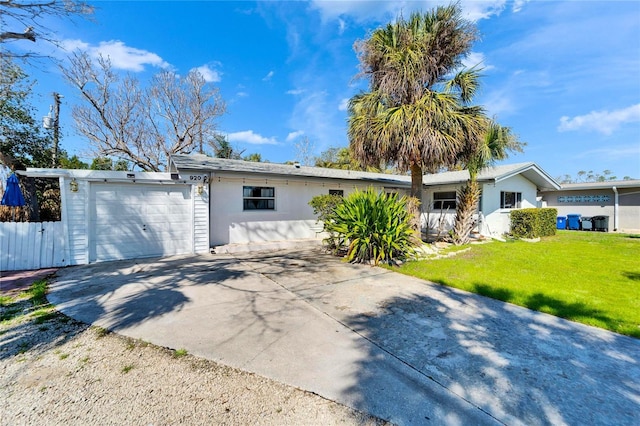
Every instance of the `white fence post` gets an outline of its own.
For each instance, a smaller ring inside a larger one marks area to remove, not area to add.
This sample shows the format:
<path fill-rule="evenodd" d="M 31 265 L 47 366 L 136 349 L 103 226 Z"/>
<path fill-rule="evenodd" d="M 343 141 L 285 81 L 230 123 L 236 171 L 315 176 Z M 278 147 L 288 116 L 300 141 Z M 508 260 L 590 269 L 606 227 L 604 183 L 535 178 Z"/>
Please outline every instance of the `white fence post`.
<path fill-rule="evenodd" d="M 0 271 L 24 270 L 66 266 L 65 251 L 66 241 L 63 234 L 62 222 L 1 222 L 0 227 Z"/>

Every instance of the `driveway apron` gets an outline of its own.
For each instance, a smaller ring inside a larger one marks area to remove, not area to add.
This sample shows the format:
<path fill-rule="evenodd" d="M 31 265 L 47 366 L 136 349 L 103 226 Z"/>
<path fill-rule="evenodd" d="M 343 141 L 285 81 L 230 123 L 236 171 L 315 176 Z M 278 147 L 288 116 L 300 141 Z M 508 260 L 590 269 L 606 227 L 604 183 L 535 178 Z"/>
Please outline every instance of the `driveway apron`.
<path fill-rule="evenodd" d="M 554 424 L 640 424 L 640 341 L 469 293 L 422 281 L 380 268 L 347 264 L 314 248 L 300 251 L 194 256 L 103 263 L 63 269 L 52 284 L 48 299 L 67 316 L 130 336 L 220 362 L 298 387 L 398 424 Z"/>

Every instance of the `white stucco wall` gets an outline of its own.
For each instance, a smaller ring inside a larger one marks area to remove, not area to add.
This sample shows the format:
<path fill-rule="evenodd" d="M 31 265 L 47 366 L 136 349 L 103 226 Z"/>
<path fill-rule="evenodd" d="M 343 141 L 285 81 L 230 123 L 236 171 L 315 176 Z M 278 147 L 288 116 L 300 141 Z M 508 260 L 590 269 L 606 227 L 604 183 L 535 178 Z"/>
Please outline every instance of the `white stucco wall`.
<path fill-rule="evenodd" d="M 536 203 L 537 189 L 536 185 L 527 179 L 519 175 L 517 175 L 496 183 L 486 183 L 482 185 L 482 195 L 480 208 L 482 213 L 479 229 L 480 233 L 484 235 L 499 236 L 510 231 L 510 212 L 514 209 L 500 209 L 501 191 L 510 192 L 518 192 L 522 193 L 522 197 L 521 208 L 533 208 L 537 207 Z"/>
<path fill-rule="evenodd" d="M 441 192 L 456 192 L 459 187 L 456 185 L 444 185 L 440 186 L 437 186 L 425 188 L 423 190 L 422 198 L 423 202 L 422 211 L 423 209 L 421 224 L 423 229 L 425 229 L 429 234 L 445 233 L 453 228 L 455 217 L 456 209 L 442 210 L 433 208 L 434 204 L 434 193 Z"/>
<path fill-rule="evenodd" d="M 330 179 L 320 179 L 297 177 L 292 179 L 268 177 L 261 175 L 241 175 L 232 173 L 216 172 L 210 183 L 210 246 L 230 244 L 244 244 L 254 242 L 267 242 L 297 239 L 312 239 L 321 238 L 322 225 L 317 223 L 313 210 L 308 203 L 315 196 L 329 193 L 330 189 L 343 190 L 345 196 L 357 189 L 366 190 L 370 185 L 364 182 Z M 243 186 L 259 186 L 275 188 L 275 210 L 261 210 L 243 211 Z M 377 190 L 387 190 L 381 186 L 373 186 Z M 400 191 L 402 196 L 404 191 Z"/>
<path fill-rule="evenodd" d="M 517 175 L 496 183 L 485 183 L 481 185 L 482 190 L 478 218 L 478 229 L 481 234 L 489 236 L 499 236 L 510 231 L 510 213 L 513 209 L 500 209 L 500 197 L 502 191 L 522 193 L 522 199 L 521 208 L 537 208 L 536 198 L 537 194 L 537 187 L 531 181 L 519 175 Z M 424 209 L 423 218 L 423 226 L 428 225 L 429 232 L 436 233 L 440 227 L 443 232 L 449 231 L 453 226 L 455 218 L 455 210 L 444 211 L 433 209 L 434 193 L 456 191 L 460 185 L 443 185 L 425 188 L 423 192 Z"/>

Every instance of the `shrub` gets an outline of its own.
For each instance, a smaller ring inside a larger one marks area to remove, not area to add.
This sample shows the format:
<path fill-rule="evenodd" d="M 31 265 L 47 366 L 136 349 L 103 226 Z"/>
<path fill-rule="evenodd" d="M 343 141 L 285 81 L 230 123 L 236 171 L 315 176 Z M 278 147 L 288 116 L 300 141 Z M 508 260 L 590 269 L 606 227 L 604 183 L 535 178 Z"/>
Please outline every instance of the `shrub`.
<path fill-rule="evenodd" d="M 525 209 L 515 210 L 510 213 L 511 225 L 511 234 L 516 238 L 534 238 L 555 235 L 556 231 L 556 225 L 557 209 L 549 208 L 538 209 L 538 208 Z"/>
<path fill-rule="evenodd" d="M 325 227 L 329 232 L 339 236 L 341 245 L 347 245 L 347 260 L 356 263 L 373 262 L 377 264 L 381 262 L 392 264 L 396 259 L 403 259 L 413 253 L 413 248 L 417 240 L 415 234 L 410 225 L 411 218 L 407 209 L 407 200 L 405 196 L 399 200 L 396 194 L 389 195 L 376 192 L 371 188 L 364 192 L 355 191 L 337 205 L 330 221 L 325 222 Z"/>
<path fill-rule="evenodd" d="M 318 216 L 318 221 L 322 221 L 324 225 L 322 230 L 329 235 L 323 241 L 328 250 L 335 254 L 339 252 L 344 242 L 342 237 L 333 231 L 326 225 L 334 220 L 336 206 L 343 202 L 343 197 L 338 195 L 323 194 L 312 198 L 309 204 L 313 209 L 315 215 Z"/>
<path fill-rule="evenodd" d="M 342 202 L 343 198 L 342 196 L 336 195 L 324 194 L 312 198 L 309 204 L 313 209 L 315 215 L 318 216 L 318 221 L 322 221 L 324 222 L 330 219 L 334 213 L 336 206 Z"/>
<path fill-rule="evenodd" d="M 557 209 L 553 208 L 543 208 L 538 210 L 538 229 L 540 237 L 549 236 L 555 235 L 557 231 Z"/>

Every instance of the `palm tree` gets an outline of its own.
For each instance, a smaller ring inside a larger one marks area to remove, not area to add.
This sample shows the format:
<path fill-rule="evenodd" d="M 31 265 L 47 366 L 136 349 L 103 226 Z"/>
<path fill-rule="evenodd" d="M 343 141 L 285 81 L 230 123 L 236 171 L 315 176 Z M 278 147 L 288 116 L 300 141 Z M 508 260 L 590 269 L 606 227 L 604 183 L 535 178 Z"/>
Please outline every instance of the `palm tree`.
<path fill-rule="evenodd" d="M 460 156 L 463 167 L 469 171 L 469 180 L 458 192 L 457 196 L 456 213 L 452 235 L 453 242 L 457 245 L 466 244 L 469 240 L 469 236 L 473 228 L 473 215 L 477 210 L 481 192 L 477 179 L 478 173 L 483 169 L 492 165 L 497 161 L 507 159 L 509 151 L 523 152 L 524 143 L 519 141 L 516 135 L 512 133 L 510 127 L 504 127 L 492 120 L 487 123 L 486 130 L 479 144 L 468 144 L 469 149 Z"/>
<path fill-rule="evenodd" d="M 216 158 L 235 159 L 242 159 L 242 155 L 245 150 L 236 150 L 231 144 L 228 140 L 226 136 L 219 134 L 215 134 L 214 139 L 211 143 L 214 150 L 214 154 Z"/>
<path fill-rule="evenodd" d="M 400 18 L 395 22 L 374 31 L 369 38 L 356 44 L 363 75 L 370 79 L 370 91 L 356 95 L 350 100 L 348 130 L 351 149 L 355 157 L 364 165 L 386 163 L 395 164 L 400 172 L 410 171 L 412 178 L 411 195 L 420 201 L 422 193 L 422 178 L 425 171 L 434 172 L 454 164 L 468 143 L 478 141 L 486 119 L 482 108 L 469 105 L 478 85 L 478 72 L 474 69 L 454 73 L 462 68 L 461 60 L 468 55 L 477 35 L 476 28 L 462 17 L 458 5 L 437 8 L 425 14 L 413 13 L 408 20 Z"/>

